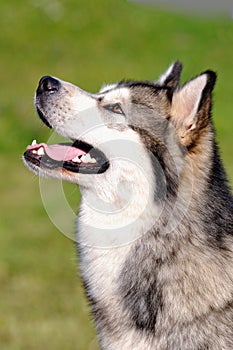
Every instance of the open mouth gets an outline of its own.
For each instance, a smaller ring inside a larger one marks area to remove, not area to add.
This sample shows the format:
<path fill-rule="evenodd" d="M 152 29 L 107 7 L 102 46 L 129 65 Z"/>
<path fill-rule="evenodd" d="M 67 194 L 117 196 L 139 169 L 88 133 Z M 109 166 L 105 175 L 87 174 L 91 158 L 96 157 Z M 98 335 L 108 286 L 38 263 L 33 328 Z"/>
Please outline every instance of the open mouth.
<path fill-rule="evenodd" d="M 99 150 L 84 142 L 80 141 L 76 141 L 73 143 L 64 143 L 49 145 L 45 143 L 38 143 L 34 139 L 31 145 L 27 146 L 27 150 L 24 154 L 24 158 L 29 162 L 39 167 L 50 169 L 63 168 L 72 172 L 76 173 L 95 174 L 99 174 L 105 172 L 109 166 L 109 162 L 103 153 Z"/>
<path fill-rule="evenodd" d="M 63 143 L 48 145 L 45 143 L 38 143 L 34 139 L 31 145 L 27 146 L 27 151 L 23 154 L 26 161 L 41 168 L 52 169 L 62 168 L 74 173 L 93 174 L 100 174 L 106 171 L 109 166 L 109 162 L 103 152 L 84 141 L 78 140 L 68 143 Z M 37 106 L 37 112 L 40 118 L 47 127 L 52 128 L 47 119 Z"/>

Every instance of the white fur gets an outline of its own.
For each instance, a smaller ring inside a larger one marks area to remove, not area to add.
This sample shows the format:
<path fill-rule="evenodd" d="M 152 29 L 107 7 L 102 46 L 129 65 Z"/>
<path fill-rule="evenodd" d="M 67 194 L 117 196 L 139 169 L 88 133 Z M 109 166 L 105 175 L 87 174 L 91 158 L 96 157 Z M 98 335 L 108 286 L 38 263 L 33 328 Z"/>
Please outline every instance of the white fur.
<path fill-rule="evenodd" d="M 130 92 L 128 88 L 124 87 L 121 87 L 116 89 L 110 90 L 105 94 L 104 95 L 104 100 L 107 103 L 123 102 L 129 99 L 130 95 Z"/>
<path fill-rule="evenodd" d="M 165 82 L 167 78 L 168 78 L 172 71 L 174 66 L 175 62 L 171 64 L 168 68 L 159 78 L 156 82 L 158 84 L 162 86 L 162 84 L 163 86 Z"/>
<path fill-rule="evenodd" d="M 99 91 L 99 93 L 104 93 L 115 88 L 117 85 L 117 83 L 112 83 L 114 84 L 109 84 L 103 85 Z"/>

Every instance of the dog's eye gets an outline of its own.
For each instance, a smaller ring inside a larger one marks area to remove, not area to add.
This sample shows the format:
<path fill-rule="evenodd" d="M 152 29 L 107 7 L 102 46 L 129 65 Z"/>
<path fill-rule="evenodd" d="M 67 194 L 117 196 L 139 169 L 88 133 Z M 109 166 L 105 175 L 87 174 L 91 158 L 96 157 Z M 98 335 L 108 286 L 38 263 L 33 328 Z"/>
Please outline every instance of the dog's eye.
<path fill-rule="evenodd" d="M 121 114 L 124 115 L 124 113 L 121 107 L 120 103 L 116 103 L 114 104 L 110 104 L 105 106 L 104 108 L 112 112 L 117 114 Z"/>

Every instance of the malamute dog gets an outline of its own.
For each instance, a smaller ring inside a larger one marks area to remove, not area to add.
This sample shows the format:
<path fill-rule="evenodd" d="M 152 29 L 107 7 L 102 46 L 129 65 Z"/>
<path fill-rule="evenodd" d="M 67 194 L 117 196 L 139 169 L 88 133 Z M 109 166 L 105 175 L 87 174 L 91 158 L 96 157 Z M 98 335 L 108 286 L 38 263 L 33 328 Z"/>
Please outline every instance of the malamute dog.
<path fill-rule="evenodd" d="M 77 225 L 80 260 L 80 269 L 87 295 L 90 302 L 101 348 L 107 350 L 233 350 L 233 201 L 215 139 L 215 133 L 211 117 L 212 93 L 217 74 L 207 70 L 180 87 L 179 81 L 182 65 L 175 61 L 157 81 L 125 81 L 105 86 L 96 94 L 89 93 L 70 83 L 48 76 L 41 78 L 35 97 L 35 106 L 42 121 L 50 128 L 70 139 L 70 143 L 52 145 L 32 143 L 24 154 L 24 161 L 31 171 L 40 175 L 69 181 L 79 185 L 82 195 Z"/>

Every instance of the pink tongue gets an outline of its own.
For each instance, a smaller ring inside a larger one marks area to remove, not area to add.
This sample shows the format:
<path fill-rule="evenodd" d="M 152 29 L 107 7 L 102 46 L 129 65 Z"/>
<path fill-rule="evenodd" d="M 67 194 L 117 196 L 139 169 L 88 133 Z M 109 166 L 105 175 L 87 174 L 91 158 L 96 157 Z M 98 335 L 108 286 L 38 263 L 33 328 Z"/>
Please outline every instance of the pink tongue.
<path fill-rule="evenodd" d="M 31 145 L 26 148 L 29 150 L 37 150 L 41 147 L 43 147 L 47 155 L 54 160 L 59 161 L 67 161 L 71 160 L 77 156 L 85 155 L 87 153 L 75 147 L 60 144 L 48 145 L 44 143 L 39 143 L 41 144 Z"/>

